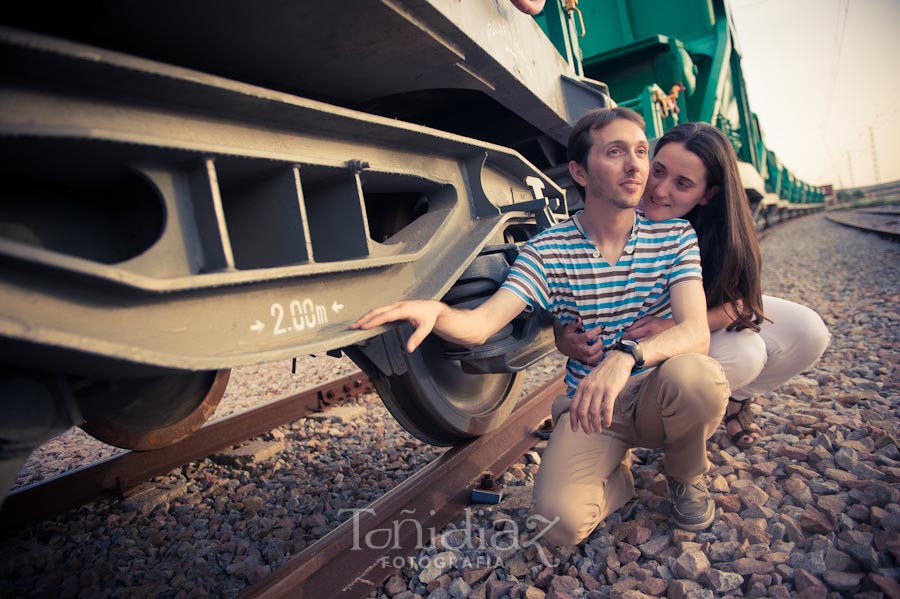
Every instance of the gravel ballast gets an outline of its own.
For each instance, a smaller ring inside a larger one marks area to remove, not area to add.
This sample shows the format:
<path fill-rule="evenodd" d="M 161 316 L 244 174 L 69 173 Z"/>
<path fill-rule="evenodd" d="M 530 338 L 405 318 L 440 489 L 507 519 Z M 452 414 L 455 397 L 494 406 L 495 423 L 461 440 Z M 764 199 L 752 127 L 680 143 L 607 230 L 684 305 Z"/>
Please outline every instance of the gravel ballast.
<path fill-rule="evenodd" d="M 710 486 L 717 503 L 717 521 L 707 532 L 684 532 L 670 526 L 661 452 L 638 450 L 634 469 L 639 501 L 626 522 L 616 513 L 577 547 L 547 550 L 537 537 L 541 526 L 530 517 L 531 486 L 540 461 L 540 447 L 503 474 L 504 500 L 498 505 L 471 507 L 372 594 L 380 598 L 417 599 L 664 597 L 900 597 L 900 383 L 897 372 L 900 353 L 900 245 L 826 221 L 820 213 L 785 223 L 768 233 L 762 244 L 765 269 L 764 292 L 808 305 L 820 312 L 834 337 L 824 356 L 813 368 L 757 401 L 763 436 L 755 447 L 741 452 L 721 429 L 707 446 L 711 461 Z M 373 393 L 352 402 L 359 412 L 304 419 L 254 440 L 253 451 L 227 452 L 157 477 L 140 493 L 124 501 L 104 500 L 23 530 L 0 543 L 0 596 L 18 597 L 233 597 L 445 450 L 419 443 L 396 424 Z M 324 357 L 300 359 L 297 375 L 291 375 L 289 362 L 236 370 L 216 418 L 355 370 L 349 360 Z M 17 484 L 39 480 L 116 451 L 73 431 L 45 445 L 31 458 Z M 562 361 L 554 356 L 528 371 L 528 383 L 540 382 L 560 371 Z"/>

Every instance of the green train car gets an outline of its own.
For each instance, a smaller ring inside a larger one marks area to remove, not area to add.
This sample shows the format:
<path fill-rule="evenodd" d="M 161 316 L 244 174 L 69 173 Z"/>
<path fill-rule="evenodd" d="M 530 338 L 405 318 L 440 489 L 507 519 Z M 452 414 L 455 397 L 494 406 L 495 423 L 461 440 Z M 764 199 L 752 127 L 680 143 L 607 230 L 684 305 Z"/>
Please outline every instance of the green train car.
<path fill-rule="evenodd" d="M 589 2 L 573 3 L 567 10 L 566 3 L 550 2 L 536 19 L 558 50 L 569 58 L 582 75 L 607 84 L 616 102 L 642 113 L 648 124 L 647 137 L 657 138 L 678 122 L 699 121 L 713 124 L 728 136 L 739 158 L 749 201 L 762 226 L 768 225 L 772 216 L 780 218 L 824 207 L 824 194 L 822 189 L 797 180 L 766 145 L 757 117 L 751 110 L 741 66 L 741 51 L 727 3 L 723 1 L 693 0 L 670 2 L 663 0 L 597 0 Z"/>
<path fill-rule="evenodd" d="M 518 398 L 523 369 L 553 349 L 545 314 L 525 314 L 482 347 L 466 349 L 431 339 L 412 355 L 404 352 L 405 327 L 353 332 L 346 326 L 371 306 L 407 298 L 439 298 L 456 305 L 474 305 L 498 288 L 522 241 L 578 208 L 567 178 L 565 146 L 570 127 L 585 110 L 619 103 L 643 112 L 652 138 L 681 120 L 705 120 L 727 132 L 746 167 L 748 198 L 759 216 L 822 204 L 821 191 L 796 180 L 766 147 L 747 101 L 733 27 L 723 0 L 565 0 L 400 0 L 124 2 L 102 0 L 46 7 L 27 3 L 5 10 L 0 22 L 0 190 L 0 482 L 8 486 L 31 450 L 51 435 L 77 424 L 104 441 L 143 451 L 178 441 L 202 424 L 222 396 L 230 368 L 314 353 L 346 353 L 371 377 L 388 408 L 407 429 L 427 442 L 446 445 L 482 434 L 503 422 Z"/>

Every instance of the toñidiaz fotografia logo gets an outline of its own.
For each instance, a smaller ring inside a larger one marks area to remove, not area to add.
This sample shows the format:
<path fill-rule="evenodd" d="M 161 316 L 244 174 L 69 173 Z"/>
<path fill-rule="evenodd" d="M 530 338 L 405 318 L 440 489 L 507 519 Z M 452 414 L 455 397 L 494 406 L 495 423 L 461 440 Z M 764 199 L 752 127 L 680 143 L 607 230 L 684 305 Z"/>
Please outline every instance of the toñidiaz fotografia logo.
<path fill-rule="evenodd" d="M 557 566 L 558 562 L 538 541 L 559 521 L 559 517 L 549 520 L 537 514 L 530 515 L 526 520 L 523 531 L 516 521 L 508 518 L 496 518 L 490 526 L 474 527 L 471 506 L 464 509 L 464 526 L 441 535 L 434 527 L 427 527 L 422 523 L 436 514 L 432 509 L 423 518 L 416 518 L 416 510 L 401 510 L 401 514 L 409 517 L 386 522 L 383 526 L 362 531 L 361 520 L 365 515 L 377 517 L 376 511 L 370 508 L 342 509 L 339 513 L 352 512 L 353 550 L 386 551 L 396 551 L 409 548 L 411 543 L 418 550 L 430 545 L 439 548 L 443 552 L 433 556 L 424 555 L 420 557 L 384 556 L 378 560 L 381 566 L 399 568 L 409 565 L 421 570 L 433 566 L 438 568 L 499 566 L 503 564 L 503 556 L 535 546 L 538 559 L 546 566 Z M 449 560 L 453 563 L 443 563 Z"/>

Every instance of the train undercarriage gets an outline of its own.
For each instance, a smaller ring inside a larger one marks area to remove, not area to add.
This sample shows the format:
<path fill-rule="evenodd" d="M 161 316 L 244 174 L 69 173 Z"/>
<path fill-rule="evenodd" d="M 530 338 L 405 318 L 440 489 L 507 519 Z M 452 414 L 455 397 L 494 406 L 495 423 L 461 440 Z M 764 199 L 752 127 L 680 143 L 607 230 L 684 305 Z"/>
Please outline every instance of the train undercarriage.
<path fill-rule="evenodd" d="M 231 368 L 314 353 L 345 352 L 370 376 L 393 415 L 417 437 L 443 446 L 490 431 L 507 417 L 518 398 L 522 369 L 552 350 L 552 337 L 541 314 L 525 314 L 479 349 L 453 347 L 433 337 L 411 356 L 404 351 L 405 327 L 353 332 L 346 326 L 369 308 L 399 299 L 433 298 L 464 306 L 475 305 L 497 289 L 523 240 L 567 214 L 563 191 L 548 176 L 508 147 L 179 66 L 22 29 L 0 28 L 4 83 L 0 96 L 0 172 L 4 188 L 0 212 L 0 357 L 3 375 L 2 481 L 7 489 L 32 448 L 74 424 L 107 443 L 134 450 L 156 449 L 182 439 L 206 421 L 223 395 Z M 338 2 L 330 17 L 337 27 L 348 7 Z M 378 5 L 384 18 L 397 19 L 398 6 Z M 420 36 L 434 32 L 403 17 Z M 409 109 L 409 99 L 392 103 Z"/>
<path fill-rule="evenodd" d="M 711 121 L 728 133 L 741 159 L 761 173 L 768 156 L 779 184 L 808 195 L 765 147 L 746 99 L 725 2 L 702 0 L 627 7 L 631 19 L 606 18 L 623 4 L 598 0 L 582 14 L 575 3 L 552 0 L 525 15 L 509 0 L 336 0 L 324 3 L 219 1 L 132 3 L 99 0 L 89 4 L 19 5 L 0 16 L 0 482 L 6 490 L 34 446 L 75 424 L 103 441 L 137 451 L 165 446 L 193 432 L 212 414 L 235 367 L 324 352 L 348 354 L 372 379 L 384 402 L 401 424 L 424 441 L 445 446 L 489 431 L 505 419 L 518 399 L 522 370 L 554 349 L 546 313 L 524 313 L 482 347 L 464 349 L 431 337 L 412 355 L 403 350 L 407 327 L 350 332 L 347 325 L 374 306 L 402 299 L 441 299 L 456 306 L 474 306 L 498 288 L 523 241 L 579 208 L 568 177 L 565 145 L 572 123 L 588 109 L 612 105 L 606 80 L 629 96 L 622 103 L 643 113 L 652 138 L 682 119 Z M 654 92 L 677 83 L 685 92 L 670 101 Z M 770 190 L 772 177 L 755 183 L 757 207 Z"/>

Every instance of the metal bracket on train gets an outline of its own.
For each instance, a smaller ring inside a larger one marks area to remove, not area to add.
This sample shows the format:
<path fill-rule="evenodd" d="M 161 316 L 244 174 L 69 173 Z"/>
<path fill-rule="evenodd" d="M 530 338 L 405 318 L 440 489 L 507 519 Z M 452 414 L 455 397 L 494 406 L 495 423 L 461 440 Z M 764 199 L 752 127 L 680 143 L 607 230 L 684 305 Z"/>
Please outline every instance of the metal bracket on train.
<path fill-rule="evenodd" d="M 487 160 L 487 154 L 483 152 L 477 152 L 465 157 L 465 163 L 470 185 L 470 189 L 476 213 L 479 217 L 519 211 L 532 212 L 536 217 L 538 232 L 545 230 L 558 222 L 553 212 L 558 210 L 562 204 L 560 198 L 550 198 L 544 197 L 544 182 L 539 177 L 527 176 L 524 181 L 531 189 L 535 199 L 503 206 L 498 208 L 487 196 L 481 183 L 481 175 Z"/>
<path fill-rule="evenodd" d="M 542 231 L 556 224 L 557 220 L 554 214 L 560 208 L 561 202 L 559 198 L 548 198 L 543 195 L 544 184 L 542 180 L 536 177 L 526 177 L 526 184 L 532 189 L 535 199 L 524 202 L 517 203 L 501 207 L 500 210 L 503 213 L 515 211 L 523 211 L 532 212 L 536 219 L 538 232 Z"/>
<path fill-rule="evenodd" d="M 471 374 L 504 373 L 520 371 L 544 356 L 555 347 L 552 334 L 552 316 L 542 310 L 535 311 L 527 310 L 491 337 L 486 343 L 474 348 L 467 348 L 444 341 L 444 357 L 460 361 L 463 370 Z M 513 244 L 486 246 L 442 300 L 449 305 L 459 308 L 472 308 L 483 302 L 497 290 L 505 279 L 510 266 L 517 256 L 518 248 Z"/>
<path fill-rule="evenodd" d="M 546 311 L 540 310 L 534 312 L 524 313 L 484 344 L 473 348 L 466 348 L 445 343 L 444 357 L 460 361 L 462 370 L 470 374 L 511 373 L 523 370 L 543 357 L 555 348 L 552 330 L 552 317 Z"/>
<path fill-rule="evenodd" d="M 379 374 L 392 375 L 401 375 L 406 373 L 408 369 L 404 358 L 405 344 L 413 330 L 409 324 L 403 323 L 402 325 L 357 345 L 342 348 L 345 353 L 358 365 L 365 375 L 374 380 Z"/>

